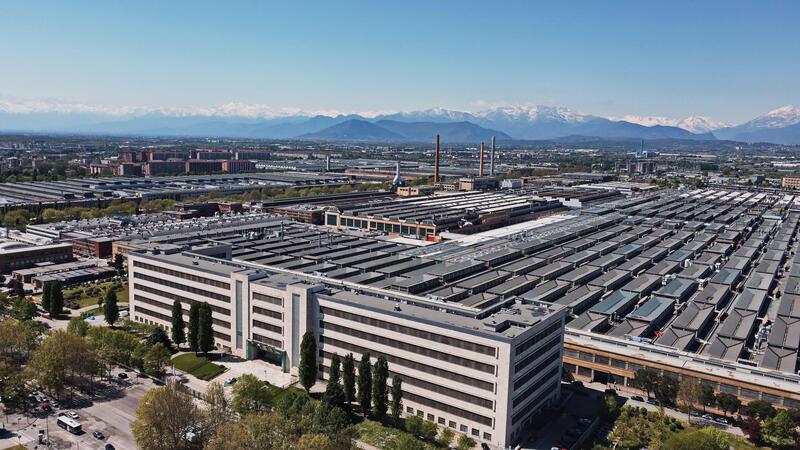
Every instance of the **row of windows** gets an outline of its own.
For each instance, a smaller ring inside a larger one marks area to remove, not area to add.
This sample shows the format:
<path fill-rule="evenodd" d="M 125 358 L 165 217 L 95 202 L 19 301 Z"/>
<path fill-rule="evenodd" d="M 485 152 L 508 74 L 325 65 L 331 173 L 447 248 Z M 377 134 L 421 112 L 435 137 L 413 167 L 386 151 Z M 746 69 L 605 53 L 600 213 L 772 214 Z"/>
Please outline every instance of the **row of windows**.
<path fill-rule="evenodd" d="M 320 328 L 328 329 L 372 342 L 419 354 L 425 356 L 445 361 L 491 374 L 495 375 L 495 366 L 488 364 L 478 362 L 457 356 L 451 353 L 446 353 L 385 337 L 326 322 L 320 321 Z"/>
<path fill-rule="evenodd" d="M 449 413 L 486 426 L 492 426 L 493 421 L 492 418 L 459 408 L 422 396 L 411 393 L 404 392 L 404 399 L 421 404 L 435 409 L 441 411 Z"/>
<path fill-rule="evenodd" d="M 551 350 L 552 348 L 561 346 L 561 336 L 559 335 L 538 349 L 534 352 L 527 356 L 522 360 L 515 364 L 514 372 L 517 374 L 523 369 L 540 357 L 544 354 Z"/>
<path fill-rule="evenodd" d="M 139 284 L 135 286 L 135 291 L 141 291 L 157 295 L 162 297 L 180 301 L 180 302 L 191 306 L 191 304 L 199 300 L 194 300 L 175 294 Z M 212 311 L 228 316 L 232 315 L 231 314 L 229 309 L 210 304 L 209 305 Z"/>
<path fill-rule="evenodd" d="M 253 306 L 253 312 L 260 314 L 280 320 L 284 319 L 282 313 L 273 311 L 259 307 L 255 306 Z"/>
<path fill-rule="evenodd" d="M 156 300 L 145 297 L 139 294 L 134 294 L 134 299 L 135 301 L 158 307 L 167 310 L 171 311 L 172 309 L 171 305 L 168 305 Z M 230 323 L 226 321 L 216 318 L 211 317 L 213 324 L 222 327 L 230 329 Z M 169 319 L 171 321 L 171 314 Z M 183 314 L 186 314 L 185 310 Z"/>
<path fill-rule="evenodd" d="M 283 307 L 283 299 L 278 297 L 271 296 L 259 293 L 254 292 L 252 297 L 256 300 L 261 301 L 275 305 Z"/>
<path fill-rule="evenodd" d="M 320 308 L 322 314 L 329 314 L 333 316 L 391 331 L 400 333 L 467 350 L 486 355 L 496 356 L 496 348 L 472 342 L 441 335 L 434 333 L 381 320 L 350 313 L 326 307 Z"/>
<path fill-rule="evenodd" d="M 224 302 L 230 302 L 230 296 L 223 295 L 196 288 L 182 284 L 147 275 L 139 272 L 135 272 L 134 277 L 142 280 L 151 282 L 176 289 L 184 291 L 209 298 L 212 298 Z"/>
<path fill-rule="evenodd" d="M 555 352 L 544 360 L 537 364 L 536 367 L 530 370 L 515 381 L 513 386 L 514 392 L 518 389 L 523 386 L 532 379 L 544 368 L 548 366 L 557 360 L 561 358 L 560 352 Z"/>
<path fill-rule="evenodd" d="M 171 322 L 171 316 L 165 315 L 137 305 L 135 308 L 136 313 L 145 315 L 159 319 L 167 322 Z M 230 336 L 226 334 L 219 332 L 215 330 L 212 334 L 217 338 L 222 339 L 230 342 Z"/>
<path fill-rule="evenodd" d="M 230 289 L 230 284 L 228 283 L 210 279 L 170 269 L 169 269 L 139 261 L 134 261 L 134 267 L 139 267 L 144 269 L 153 271 L 176 277 L 217 287 L 225 289 Z"/>
<path fill-rule="evenodd" d="M 266 323 L 261 321 L 255 320 L 252 321 L 254 327 L 255 327 L 267 330 L 277 334 L 282 334 L 283 329 L 282 328 L 282 327 Z"/>
<path fill-rule="evenodd" d="M 283 349 L 282 341 L 277 340 L 253 333 L 253 340 L 270 345 L 271 346 L 278 349 Z"/>
<path fill-rule="evenodd" d="M 361 354 L 369 353 L 374 356 L 384 355 L 388 362 L 448 379 L 467 385 L 493 392 L 494 388 L 494 384 L 435 367 L 430 366 L 406 359 L 365 348 L 352 344 L 322 335 L 319 342 L 329 344 L 343 349 Z"/>
<path fill-rule="evenodd" d="M 527 350 L 535 345 L 547 336 L 556 331 L 562 328 L 562 323 L 559 321 L 550 326 L 546 329 L 538 333 L 527 340 L 516 346 L 515 351 L 515 355 L 518 356 Z"/>
<path fill-rule="evenodd" d="M 449 420 L 443 417 L 438 417 L 437 423 L 443 427 L 447 421 L 448 428 L 456 429 L 457 425 L 455 421 Z M 434 414 L 428 413 L 427 418 L 423 410 L 416 410 L 416 415 L 429 421 L 433 422 L 435 418 Z M 465 424 L 461 424 L 458 428 L 460 432 L 466 434 L 470 432 L 469 426 Z M 413 407 L 407 405 L 406 410 L 407 415 L 414 415 L 415 411 Z M 483 440 L 491 441 L 492 435 L 487 432 L 483 432 Z M 478 429 L 472 428 L 471 433 L 474 436 L 478 437 L 480 433 Z"/>
<path fill-rule="evenodd" d="M 552 395 L 557 390 L 560 379 L 551 385 L 542 390 L 542 392 L 534 399 L 527 403 L 525 408 L 521 408 L 519 412 L 513 415 L 512 420 L 512 424 L 515 424 L 538 411 L 540 408 L 529 408 L 528 405 L 538 405 L 547 397 Z"/>
<path fill-rule="evenodd" d="M 513 407 L 515 408 L 526 400 L 537 390 L 541 387 L 541 383 L 538 382 L 533 384 L 527 389 L 523 392 L 515 397 L 512 403 Z M 560 373 L 561 369 L 560 366 L 556 366 L 549 371 L 544 375 L 538 377 L 539 381 L 546 380 L 550 379 L 554 377 L 560 382 Z"/>
<path fill-rule="evenodd" d="M 400 374 L 393 371 L 388 372 L 392 377 L 396 376 L 402 379 L 404 386 L 406 384 L 442 394 L 452 398 L 475 404 L 484 408 L 493 409 L 493 401 L 479 397 L 432 383 L 404 374 Z M 329 352 L 320 350 L 319 353 L 320 357 L 330 359 L 332 358 L 333 354 Z M 327 374 L 328 367 L 323 365 L 323 369 Z"/>

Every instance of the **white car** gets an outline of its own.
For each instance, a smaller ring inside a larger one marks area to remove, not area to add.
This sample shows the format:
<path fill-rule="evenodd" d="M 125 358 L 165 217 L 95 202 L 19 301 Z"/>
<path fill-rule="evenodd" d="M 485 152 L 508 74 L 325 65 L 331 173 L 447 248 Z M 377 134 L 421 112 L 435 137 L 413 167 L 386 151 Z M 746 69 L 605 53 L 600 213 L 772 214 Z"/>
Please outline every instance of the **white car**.
<path fill-rule="evenodd" d="M 73 411 L 69 411 L 67 414 L 70 418 L 75 420 L 79 419 L 79 415 L 75 412 Z"/>

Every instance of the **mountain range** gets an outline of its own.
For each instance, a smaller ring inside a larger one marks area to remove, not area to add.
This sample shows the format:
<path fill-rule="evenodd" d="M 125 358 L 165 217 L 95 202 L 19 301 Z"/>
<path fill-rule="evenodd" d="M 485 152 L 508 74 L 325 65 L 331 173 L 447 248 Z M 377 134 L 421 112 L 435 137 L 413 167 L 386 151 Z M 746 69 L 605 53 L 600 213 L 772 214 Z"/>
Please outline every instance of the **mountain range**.
<path fill-rule="evenodd" d="M 277 111 L 257 105 L 232 104 L 201 110 L 110 110 L 80 105 L 37 103 L 32 106 L 0 101 L 0 132 L 43 132 L 120 135 L 208 137 L 294 139 L 344 141 L 407 142 L 430 142 L 435 134 L 440 134 L 444 142 L 467 143 L 487 141 L 494 135 L 499 140 L 546 140 L 580 136 L 608 139 L 643 139 L 726 140 L 800 145 L 800 110 L 792 106 L 781 107 L 739 125 L 731 125 L 700 116 L 678 119 L 626 115 L 621 117 L 609 118 L 586 114 L 562 107 L 546 106 L 500 106 L 477 112 L 468 112 L 437 108 L 417 111 L 374 114 L 307 113 L 299 110 Z"/>

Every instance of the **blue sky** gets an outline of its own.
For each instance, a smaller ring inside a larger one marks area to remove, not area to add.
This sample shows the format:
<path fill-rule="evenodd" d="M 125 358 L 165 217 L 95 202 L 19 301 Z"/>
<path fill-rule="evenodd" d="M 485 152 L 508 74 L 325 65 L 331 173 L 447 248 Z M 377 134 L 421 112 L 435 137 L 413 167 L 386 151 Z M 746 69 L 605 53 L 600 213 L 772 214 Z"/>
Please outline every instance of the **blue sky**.
<path fill-rule="evenodd" d="M 532 103 L 565 106 L 593 114 L 615 116 L 629 114 L 680 117 L 696 114 L 736 123 L 785 104 L 800 105 L 800 40 L 797 36 L 800 1 L 671 1 L 481 2 L 428 0 L 395 2 L 315 1 L 252 2 L 154 1 L 120 2 L 0 1 L 0 96 L 25 99 L 51 98 L 99 105 L 194 108 L 236 102 L 339 111 L 412 110 L 437 106 L 470 110 L 497 103 Z"/>

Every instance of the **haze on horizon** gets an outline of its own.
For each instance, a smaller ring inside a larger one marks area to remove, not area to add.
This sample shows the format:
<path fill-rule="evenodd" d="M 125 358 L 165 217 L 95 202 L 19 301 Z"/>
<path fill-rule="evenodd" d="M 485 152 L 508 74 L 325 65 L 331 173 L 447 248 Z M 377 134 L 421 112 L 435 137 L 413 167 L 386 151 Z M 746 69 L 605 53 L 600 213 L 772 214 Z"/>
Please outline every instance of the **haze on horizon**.
<path fill-rule="evenodd" d="M 498 104 L 552 104 L 612 118 L 630 115 L 680 117 L 699 115 L 737 124 L 783 105 L 800 104 L 800 47 L 792 36 L 800 10 L 798 2 L 638 2 L 634 1 L 557 3 L 509 2 L 499 5 L 482 2 L 406 2 L 388 5 L 364 1 L 247 3 L 181 2 L 137 4 L 91 1 L 78 3 L 9 1 L 0 3 L 0 100 L 31 101 L 44 99 L 121 108 L 203 108 L 233 103 L 267 105 L 278 110 L 359 112 L 413 110 L 435 107 L 474 111 Z"/>

